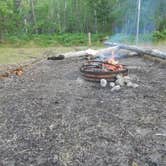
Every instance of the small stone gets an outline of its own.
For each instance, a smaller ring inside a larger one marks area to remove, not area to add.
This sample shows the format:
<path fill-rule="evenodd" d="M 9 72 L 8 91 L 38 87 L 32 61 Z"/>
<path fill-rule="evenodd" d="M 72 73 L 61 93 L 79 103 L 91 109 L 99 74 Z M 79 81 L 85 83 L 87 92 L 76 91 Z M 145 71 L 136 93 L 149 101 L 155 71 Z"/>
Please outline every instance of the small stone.
<path fill-rule="evenodd" d="M 59 159 L 59 157 L 56 153 L 53 158 L 53 162 L 56 163 Z"/>
<path fill-rule="evenodd" d="M 120 79 L 124 77 L 120 74 L 119 74 L 115 77 L 118 79 Z"/>
<path fill-rule="evenodd" d="M 84 81 L 82 78 L 78 77 L 76 80 L 77 83 L 81 85 L 85 82 Z"/>
<path fill-rule="evenodd" d="M 118 85 L 123 86 L 125 85 L 124 79 L 122 78 L 118 78 L 120 79 L 117 79 L 115 83 Z"/>
<path fill-rule="evenodd" d="M 105 79 L 101 79 L 100 82 L 101 87 L 106 87 L 107 85 L 107 80 Z"/>
<path fill-rule="evenodd" d="M 127 87 L 133 87 L 133 83 L 130 81 L 128 82 L 127 83 Z"/>
<path fill-rule="evenodd" d="M 115 85 L 115 83 L 114 82 L 110 82 L 110 87 L 114 87 Z"/>
<path fill-rule="evenodd" d="M 52 131 L 54 127 L 54 124 L 51 124 L 49 127 L 50 130 Z"/>
<path fill-rule="evenodd" d="M 138 166 L 138 165 L 135 161 L 134 163 L 133 161 L 132 166 Z"/>
<path fill-rule="evenodd" d="M 135 88 L 139 87 L 139 85 L 135 83 L 133 83 L 132 87 Z"/>
<path fill-rule="evenodd" d="M 132 79 L 128 76 L 124 76 L 124 81 L 126 84 L 130 81 L 131 82 L 130 80 Z"/>
<path fill-rule="evenodd" d="M 111 90 L 112 92 L 115 91 L 119 91 L 121 89 L 120 85 L 118 85 L 114 86 Z"/>

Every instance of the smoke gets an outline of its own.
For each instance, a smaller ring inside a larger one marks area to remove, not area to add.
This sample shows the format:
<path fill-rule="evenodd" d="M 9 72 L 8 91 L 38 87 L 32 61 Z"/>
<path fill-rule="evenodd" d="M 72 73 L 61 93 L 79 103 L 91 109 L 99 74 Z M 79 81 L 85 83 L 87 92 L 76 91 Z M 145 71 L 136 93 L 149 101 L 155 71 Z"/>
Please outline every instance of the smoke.
<path fill-rule="evenodd" d="M 119 26 L 114 29 L 114 34 L 116 35 L 111 36 L 110 40 L 113 42 L 126 42 L 124 41 L 132 42 L 135 40 L 137 23 L 138 2 L 138 0 L 135 1 L 131 0 L 127 0 L 125 4 L 120 7 L 125 8 L 125 11 L 123 8 L 123 23 Z M 152 32 L 156 30 L 156 14 L 158 10 L 160 2 L 161 1 L 155 0 L 141 0 L 140 22 L 139 31 L 139 40 L 144 41 L 148 41 L 152 39 L 151 36 Z"/>

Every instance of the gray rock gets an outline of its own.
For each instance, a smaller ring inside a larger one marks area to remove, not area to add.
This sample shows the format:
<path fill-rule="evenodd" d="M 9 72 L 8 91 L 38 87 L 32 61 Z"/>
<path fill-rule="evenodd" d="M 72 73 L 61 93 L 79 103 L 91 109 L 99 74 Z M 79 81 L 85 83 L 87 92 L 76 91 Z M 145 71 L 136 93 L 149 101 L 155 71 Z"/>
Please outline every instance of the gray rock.
<path fill-rule="evenodd" d="M 107 85 L 107 80 L 105 79 L 101 79 L 100 82 L 101 87 L 106 87 Z"/>
<path fill-rule="evenodd" d="M 114 86 L 111 90 L 112 92 L 115 91 L 119 91 L 121 89 L 120 85 L 118 85 Z"/>
<path fill-rule="evenodd" d="M 115 85 L 115 83 L 114 82 L 110 82 L 110 87 L 114 87 Z"/>

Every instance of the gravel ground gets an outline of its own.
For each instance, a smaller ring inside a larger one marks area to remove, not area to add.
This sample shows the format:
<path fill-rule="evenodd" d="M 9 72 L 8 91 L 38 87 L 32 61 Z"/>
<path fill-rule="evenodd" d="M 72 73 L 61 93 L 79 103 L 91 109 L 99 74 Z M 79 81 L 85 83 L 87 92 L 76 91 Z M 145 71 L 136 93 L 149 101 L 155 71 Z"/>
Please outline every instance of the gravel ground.
<path fill-rule="evenodd" d="M 98 83 L 86 82 L 80 78 L 79 67 L 85 61 L 80 59 L 66 59 L 62 61 L 49 61 L 45 60 L 35 65 L 30 69 L 25 71 L 25 74 L 21 77 L 10 76 L 12 77 L 0 81 L 0 166 L 97 166 L 166 166 L 166 67 L 158 63 L 149 61 L 142 58 L 135 57 L 121 60 L 123 64 L 128 65 L 130 78 L 140 86 L 136 89 L 124 87 L 118 92 L 111 92 L 110 87 L 101 88 Z"/>

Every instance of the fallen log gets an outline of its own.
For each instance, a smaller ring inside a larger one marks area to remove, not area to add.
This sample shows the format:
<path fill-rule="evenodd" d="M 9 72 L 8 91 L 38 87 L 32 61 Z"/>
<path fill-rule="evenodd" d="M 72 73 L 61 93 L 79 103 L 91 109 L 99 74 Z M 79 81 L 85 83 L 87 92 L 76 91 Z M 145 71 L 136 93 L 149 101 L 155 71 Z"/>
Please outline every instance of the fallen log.
<path fill-rule="evenodd" d="M 83 51 L 71 52 L 65 53 L 60 55 L 63 55 L 65 58 L 74 57 L 86 56 L 90 55 L 96 57 L 103 54 L 110 54 L 108 53 L 112 54 L 112 52 L 117 52 L 115 51 L 119 50 L 119 47 L 117 46 L 113 47 L 110 47 L 102 49 L 97 50 L 89 49 Z"/>
<path fill-rule="evenodd" d="M 141 48 L 141 47 L 130 45 L 121 44 L 109 42 L 105 42 L 105 45 L 113 47 L 117 46 L 119 49 L 122 49 L 131 51 L 136 52 L 141 55 L 149 55 L 155 57 L 160 58 L 165 60 L 166 58 L 166 52 L 162 52 L 158 50 L 154 49 Z"/>

